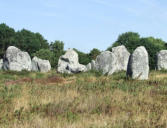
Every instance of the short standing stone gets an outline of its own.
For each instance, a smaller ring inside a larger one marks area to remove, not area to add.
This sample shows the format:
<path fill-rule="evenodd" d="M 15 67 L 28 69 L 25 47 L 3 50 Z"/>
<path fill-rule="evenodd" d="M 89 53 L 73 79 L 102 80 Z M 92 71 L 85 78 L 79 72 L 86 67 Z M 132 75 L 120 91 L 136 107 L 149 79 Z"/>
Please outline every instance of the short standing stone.
<path fill-rule="evenodd" d="M 96 64 L 95 60 L 92 60 L 91 63 L 91 68 L 92 70 L 96 70 Z"/>
<path fill-rule="evenodd" d="M 103 52 L 99 55 L 97 56 L 95 64 L 96 64 L 96 70 L 104 72 L 103 73 L 103 74 L 107 74 L 110 75 L 114 73 L 115 71 L 116 73 L 117 68 L 116 64 L 117 60 L 115 54 L 109 51 L 105 51 Z"/>
<path fill-rule="evenodd" d="M 51 70 L 51 66 L 49 60 L 43 60 L 35 56 L 32 60 L 32 71 L 46 72 L 50 71 Z"/>
<path fill-rule="evenodd" d="M 112 48 L 112 51 L 115 55 L 117 59 L 117 70 L 120 71 L 126 71 L 127 69 L 128 62 L 129 60 L 130 54 L 124 45 L 120 45 L 122 46 L 119 46 Z"/>
<path fill-rule="evenodd" d="M 5 70 L 20 71 L 24 70 L 31 71 L 31 59 L 28 53 L 26 52 L 24 52 L 17 48 L 13 46 L 10 46 L 6 51 L 5 55 L 4 56 L 3 69 Z"/>
<path fill-rule="evenodd" d="M 66 73 L 70 74 L 74 73 L 85 72 L 87 69 L 85 65 L 79 64 L 79 60 L 78 55 L 73 49 L 68 49 L 65 54 L 60 57 L 58 63 L 58 72 L 61 73 Z"/>
<path fill-rule="evenodd" d="M 90 63 L 86 65 L 87 71 L 90 71 L 91 69 L 91 63 Z"/>
<path fill-rule="evenodd" d="M 167 50 L 162 50 L 158 53 L 157 54 L 157 66 L 158 70 L 163 70 L 163 69 L 167 70 Z"/>
<path fill-rule="evenodd" d="M 2 69 L 3 65 L 3 59 L 0 59 L 0 71 Z"/>
<path fill-rule="evenodd" d="M 137 48 L 130 57 L 128 65 L 127 74 L 127 76 L 129 76 L 133 79 L 143 80 L 147 80 L 148 79 L 149 71 L 149 61 L 148 54 L 145 48 L 146 47 L 141 46 Z"/>

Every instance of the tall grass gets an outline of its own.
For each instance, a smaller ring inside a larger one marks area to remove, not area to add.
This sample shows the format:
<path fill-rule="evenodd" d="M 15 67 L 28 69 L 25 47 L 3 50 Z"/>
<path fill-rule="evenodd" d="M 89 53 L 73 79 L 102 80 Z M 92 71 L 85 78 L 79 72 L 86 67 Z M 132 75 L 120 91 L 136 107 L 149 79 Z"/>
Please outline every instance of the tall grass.
<path fill-rule="evenodd" d="M 151 71 L 149 80 L 143 81 L 133 80 L 126 78 L 126 72 L 120 72 L 110 76 L 104 76 L 99 72 L 92 71 L 90 72 L 73 75 L 62 74 L 58 74 L 54 71 L 44 74 L 45 73 L 25 72 L 6 72 L 0 71 L 0 127 L 3 128 L 71 128 L 135 128 L 167 128 L 167 114 L 167 75 L 165 71 L 157 72 Z M 21 81 L 25 78 L 33 79 L 30 81 Z M 10 81 L 12 81 L 10 85 Z"/>

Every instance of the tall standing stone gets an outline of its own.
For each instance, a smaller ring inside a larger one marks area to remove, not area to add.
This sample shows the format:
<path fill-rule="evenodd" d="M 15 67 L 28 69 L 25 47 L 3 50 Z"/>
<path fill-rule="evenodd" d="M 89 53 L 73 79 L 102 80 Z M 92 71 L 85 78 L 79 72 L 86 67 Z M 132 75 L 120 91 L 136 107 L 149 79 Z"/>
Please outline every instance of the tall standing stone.
<path fill-rule="evenodd" d="M 163 69 L 167 70 L 167 50 L 162 50 L 158 53 L 157 54 L 157 66 L 158 70 L 163 70 Z"/>
<path fill-rule="evenodd" d="M 132 55 L 130 56 L 128 66 L 127 72 L 127 76 L 129 76 L 133 79 L 143 80 L 147 80 L 148 79 L 149 71 L 149 61 L 148 54 L 145 48 L 146 47 L 141 46 L 137 48 L 136 48 Z"/>
<path fill-rule="evenodd" d="M 124 45 L 120 45 L 122 46 L 119 46 L 112 48 L 112 51 L 115 55 L 117 59 L 117 65 L 116 63 L 117 67 L 117 70 L 120 71 L 126 71 L 127 69 L 128 62 L 129 60 L 130 54 Z"/>
<path fill-rule="evenodd" d="M 3 69 L 8 70 L 16 71 L 20 71 L 24 70 L 31 71 L 31 59 L 28 53 L 26 52 L 24 52 L 17 48 L 13 46 L 9 46 L 11 47 L 8 47 L 4 56 L 4 58 Z"/>

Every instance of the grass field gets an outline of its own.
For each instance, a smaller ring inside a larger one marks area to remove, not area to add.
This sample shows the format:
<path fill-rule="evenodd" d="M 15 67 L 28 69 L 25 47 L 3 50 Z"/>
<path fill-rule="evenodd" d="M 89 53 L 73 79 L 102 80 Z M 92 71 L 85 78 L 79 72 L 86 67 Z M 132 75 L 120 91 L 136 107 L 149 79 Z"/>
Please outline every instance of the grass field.
<path fill-rule="evenodd" d="M 91 72 L 72 75 L 65 75 L 57 74 L 54 70 L 46 74 L 30 72 L 6 72 L 0 71 L 0 128 L 167 128 L 167 71 L 158 72 L 152 71 L 150 74 L 150 79 L 146 81 L 140 81 L 128 79 L 126 77 L 126 73 L 124 72 L 117 73 L 111 76 L 103 76 L 98 72 Z"/>

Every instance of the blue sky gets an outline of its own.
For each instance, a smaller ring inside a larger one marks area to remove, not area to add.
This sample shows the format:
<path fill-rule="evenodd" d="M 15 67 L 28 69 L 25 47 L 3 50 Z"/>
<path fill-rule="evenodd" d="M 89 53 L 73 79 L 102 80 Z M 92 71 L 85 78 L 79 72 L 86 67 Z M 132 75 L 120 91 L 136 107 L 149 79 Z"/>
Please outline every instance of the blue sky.
<path fill-rule="evenodd" d="M 101 50 L 105 50 L 108 47 L 117 39 L 118 35 L 124 32 L 131 31 L 138 32 L 142 37 L 151 36 L 157 37 L 167 41 L 167 0 L 0 0 L 0 23 L 5 23 L 10 26 L 18 30 L 25 28 L 34 32 L 40 32 L 48 41 L 60 40 L 64 41 L 65 45 L 65 49 L 70 48 L 76 48 L 80 50 L 85 52 L 89 52 L 93 48 L 97 48 Z"/>

